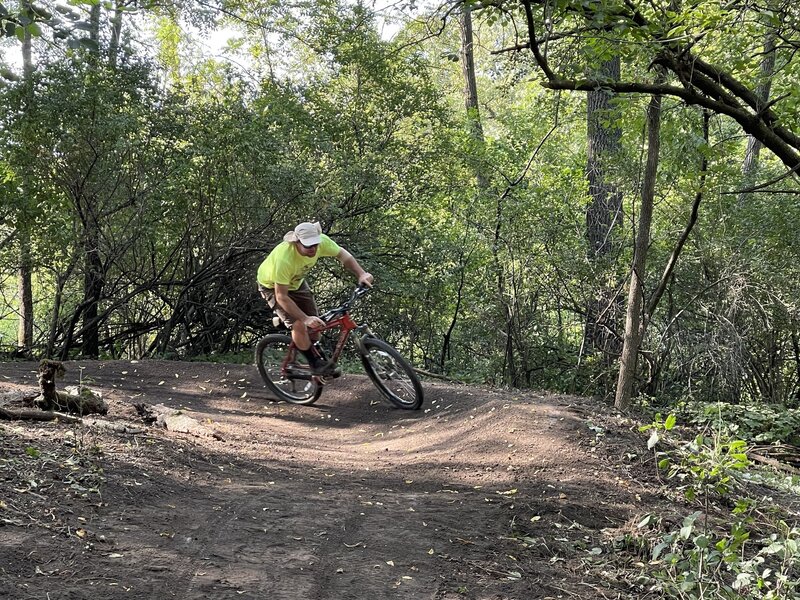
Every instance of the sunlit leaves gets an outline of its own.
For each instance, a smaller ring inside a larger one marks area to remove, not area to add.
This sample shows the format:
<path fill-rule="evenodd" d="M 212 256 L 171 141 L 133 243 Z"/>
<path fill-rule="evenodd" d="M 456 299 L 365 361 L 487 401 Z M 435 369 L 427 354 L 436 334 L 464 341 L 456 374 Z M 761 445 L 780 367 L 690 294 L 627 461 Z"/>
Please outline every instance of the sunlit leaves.
<path fill-rule="evenodd" d="M 54 4 L 51 11 L 49 7 L 40 4 L 25 2 L 14 8 L 8 8 L 5 4 L 0 4 L 0 37 L 16 37 L 20 42 L 24 41 L 26 35 L 34 37 L 39 37 L 43 35 L 45 29 L 50 30 L 55 38 L 66 38 L 74 33 L 76 29 L 87 28 L 88 24 L 82 20 L 82 15 L 71 7 L 60 4 Z M 90 5 L 97 4 L 100 0 L 70 0 L 69 4 L 73 6 Z"/>

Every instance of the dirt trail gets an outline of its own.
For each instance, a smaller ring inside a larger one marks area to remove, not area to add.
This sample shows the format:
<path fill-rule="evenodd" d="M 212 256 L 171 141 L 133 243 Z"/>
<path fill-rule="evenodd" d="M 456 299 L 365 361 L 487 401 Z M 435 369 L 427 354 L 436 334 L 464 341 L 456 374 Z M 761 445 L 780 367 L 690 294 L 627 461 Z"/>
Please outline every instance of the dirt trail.
<path fill-rule="evenodd" d="M 180 409 L 224 440 L 150 429 L 142 436 L 56 423 L 0 422 L 0 597 L 14 599 L 131 598 L 352 599 L 499 599 L 633 597 L 624 583 L 598 575 L 621 527 L 643 512 L 649 488 L 637 474 L 645 457 L 635 434 L 591 414 L 599 408 L 582 399 L 425 382 L 426 402 L 421 411 L 404 412 L 387 405 L 366 377 L 348 374 L 327 388 L 316 406 L 301 407 L 270 401 L 254 367 L 202 363 L 86 361 L 66 364 L 67 374 L 59 388 L 81 380 L 103 393 L 110 406 L 109 419 L 139 424 L 133 403 L 163 404 Z M 35 363 L 1 363 L 0 404 L 36 388 Z"/>

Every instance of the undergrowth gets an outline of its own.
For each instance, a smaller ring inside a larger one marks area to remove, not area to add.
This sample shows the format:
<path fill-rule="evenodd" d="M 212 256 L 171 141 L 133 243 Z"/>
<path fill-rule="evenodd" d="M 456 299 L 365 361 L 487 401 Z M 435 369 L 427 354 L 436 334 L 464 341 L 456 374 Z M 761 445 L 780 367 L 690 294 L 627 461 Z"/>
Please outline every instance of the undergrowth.
<path fill-rule="evenodd" d="M 675 414 L 684 424 L 702 427 L 712 427 L 725 433 L 751 443 L 767 444 L 774 443 L 784 443 L 795 446 L 800 446 L 800 409 L 768 404 L 734 404 L 719 402 L 698 403 L 693 402 L 680 405 Z"/>
<path fill-rule="evenodd" d="M 794 514 L 752 483 L 782 484 L 785 480 L 779 477 L 762 477 L 747 457 L 748 442 L 731 434 L 735 431 L 760 428 L 763 421 L 732 423 L 738 427 L 717 426 L 726 422 L 721 409 L 713 423 L 710 419 L 702 432 L 688 439 L 679 436 L 676 415 L 656 416 L 652 423 L 640 429 L 649 433 L 648 447 L 654 454 L 659 472 L 669 486 L 670 492 L 689 510 L 676 520 L 673 515 L 647 514 L 637 526 L 638 547 L 645 549 L 648 561 L 643 574 L 650 592 L 662 597 L 686 599 L 721 599 L 800 600 L 800 528 Z M 694 432 L 707 413 L 689 421 Z M 760 495 L 752 494 L 758 488 Z"/>

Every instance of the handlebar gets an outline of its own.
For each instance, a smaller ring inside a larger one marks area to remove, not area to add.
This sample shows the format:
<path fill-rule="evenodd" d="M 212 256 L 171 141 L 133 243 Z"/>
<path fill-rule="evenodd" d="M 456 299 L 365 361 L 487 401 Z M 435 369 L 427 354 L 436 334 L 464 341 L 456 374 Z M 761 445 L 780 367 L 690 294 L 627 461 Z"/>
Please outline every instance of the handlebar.
<path fill-rule="evenodd" d="M 358 285 L 351 294 L 350 298 L 337 307 L 329 310 L 322 314 L 319 318 L 326 323 L 330 322 L 331 320 L 348 312 L 357 300 L 371 291 L 371 288 L 363 285 Z"/>

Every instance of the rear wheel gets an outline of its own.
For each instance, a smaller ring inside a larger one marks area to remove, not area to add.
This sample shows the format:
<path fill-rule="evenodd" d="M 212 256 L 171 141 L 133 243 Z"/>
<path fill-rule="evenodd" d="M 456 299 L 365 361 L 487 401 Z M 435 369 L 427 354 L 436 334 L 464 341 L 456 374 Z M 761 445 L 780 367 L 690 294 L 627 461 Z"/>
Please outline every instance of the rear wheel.
<path fill-rule="evenodd" d="M 380 339 L 367 337 L 361 341 L 363 351 L 361 358 L 366 372 L 372 381 L 386 398 L 399 408 L 413 410 L 419 409 L 423 402 L 423 392 L 421 384 L 413 369 L 409 364 L 392 346 Z"/>
<path fill-rule="evenodd" d="M 278 399 L 294 404 L 307 405 L 313 404 L 320 396 L 323 387 L 316 378 L 312 376 L 305 357 L 292 348 L 292 356 L 289 356 L 291 341 L 291 336 L 280 334 L 270 334 L 261 339 L 256 346 L 255 359 L 259 372 L 267 387 Z"/>

